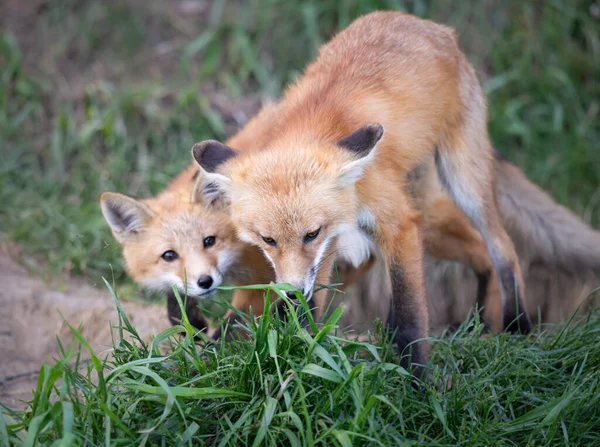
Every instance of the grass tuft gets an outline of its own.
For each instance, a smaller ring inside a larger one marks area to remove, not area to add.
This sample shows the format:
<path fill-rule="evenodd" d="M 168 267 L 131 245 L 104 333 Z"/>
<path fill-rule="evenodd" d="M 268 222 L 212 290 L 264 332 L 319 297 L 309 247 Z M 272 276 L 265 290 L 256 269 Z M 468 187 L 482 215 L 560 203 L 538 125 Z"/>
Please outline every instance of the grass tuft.
<path fill-rule="evenodd" d="M 298 311 L 284 298 L 282 317 L 267 311 L 257 320 L 246 318 L 241 330 L 224 343 L 212 343 L 191 328 L 181 298 L 177 295 L 183 314 L 182 324 L 165 330 L 148 343 L 142 341 L 120 306 L 116 293 L 109 287 L 120 315 L 112 347 L 106 355 L 98 356 L 76 328 L 70 327 L 76 339 L 53 365 L 42 366 L 37 387 L 28 409 L 22 413 L 3 409 L 0 418 L 0 438 L 10 445 L 279 445 L 283 444 L 300 445 L 594 445 L 600 442 L 600 344 L 592 342 L 600 335 L 600 320 L 596 313 L 561 327 L 549 327 L 531 336 L 482 335 L 483 327 L 475 318 L 456 332 L 433 340 L 429 380 L 415 392 L 410 374 L 398 365 L 392 346 L 384 339 L 380 324 L 370 343 L 343 338 L 335 326 L 342 310 L 336 310 L 325 323 L 307 322 L 305 301 Z M 281 285 L 266 286 L 266 306 L 284 290 Z"/>

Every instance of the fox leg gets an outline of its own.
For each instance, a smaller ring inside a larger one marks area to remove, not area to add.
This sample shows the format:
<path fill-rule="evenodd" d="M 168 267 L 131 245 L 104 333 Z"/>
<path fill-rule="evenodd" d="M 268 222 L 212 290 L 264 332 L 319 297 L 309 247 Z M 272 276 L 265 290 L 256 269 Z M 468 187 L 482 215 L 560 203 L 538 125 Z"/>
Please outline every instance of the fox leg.
<path fill-rule="evenodd" d="M 335 257 L 335 252 L 334 248 L 330 246 L 323 256 L 323 257 L 319 262 L 319 268 L 315 282 L 315 284 L 325 285 L 329 285 L 333 276 L 332 274 Z M 323 288 L 314 294 L 314 304 L 312 312 L 315 321 L 319 321 L 322 317 L 329 303 L 328 297 L 330 296 L 328 288 Z M 309 307 L 311 307 L 311 303 L 309 301 Z"/>
<path fill-rule="evenodd" d="M 462 66 L 459 83 L 462 104 L 466 104 L 456 122 L 452 123 L 441 140 L 436 153 L 436 165 L 441 182 L 463 212 L 467 215 L 483 237 L 500 285 L 503 311 L 503 327 L 512 331 L 530 332 L 532 326 L 526 311 L 523 294 L 525 290 L 516 252 L 512 242 L 505 230 L 497 209 L 493 160 L 493 150 L 487 132 L 487 114 L 485 98 L 474 72 L 467 63 Z"/>
<path fill-rule="evenodd" d="M 478 280 L 477 303 L 479 309 L 483 308 L 483 315 L 484 319 L 494 333 L 502 332 L 503 326 L 500 285 L 482 236 L 472 225 L 468 219 L 457 207 L 450 197 L 445 194 L 427 203 L 423 212 L 423 233 L 425 249 L 432 256 L 438 259 L 466 262 L 473 268 Z"/>
<path fill-rule="evenodd" d="M 376 216 L 377 236 L 386 264 L 391 283 L 392 295 L 387 322 L 388 332 L 395 332 L 394 340 L 402 357 L 401 363 L 405 368 L 414 363 L 413 373 L 420 378 L 425 372 L 424 368 L 416 365 L 426 365 L 429 357 L 430 343 L 428 339 L 428 318 L 424 274 L 423 247 L 419 215 L 410 208 L 405 192 L 398 191 L 400 199 L 395 202 L 396 209 L 393 215 L 384 215 Z"/>
<path fill-rule="evenodd" d="M 264 290 L 240 289 L 236 289 L 233 296 L 231 306 L 246 313 L 248 313 L 252 307 L 253 315 L 258 316 L 262 315 L 264 308 Z M 226 318 L 233 319 L 236 315 L 234 311 L 230 309 L 226 314 Z"/>
<path fill-rule="evenodd" d="M 191 325 L 199 330 L 205 330 L 208 326 L 207 321 L 200 311 L 197 306 L 197 299 L 194 297 L 188 296 L 185 305 L 187 315 Z M 167 306 L 168 318 L 172 325 L 180 325 L 182 320 L 181 308 L 180 308 L 174 293 L 171 289 L 167 293 Z M 185 296 L 180 298 L 185 300 Z"/>
<path fill-rule="evenodd" d="M 500 287 L 503 313 L 503 327 L 513 332 L 529 332 L 532 326 L 526 311 L 523 294 L 525 290 L 517 255 L 512 242 L 505 230 L 498 214 L 493 186 L 490 179 L 479 179 L 481 166 L 477 166 L 474 161 L 468 162 L 472 167 L 461 168 L 447 161 L 452 157 L 448 157 L 444 162 L 438 163 L 438 168 L 443 182 L 460 207 L 469 217 L 482 236 L 494 267 Z M 492 173 L 490 168 L 488 172 L 491 179 Z"/>

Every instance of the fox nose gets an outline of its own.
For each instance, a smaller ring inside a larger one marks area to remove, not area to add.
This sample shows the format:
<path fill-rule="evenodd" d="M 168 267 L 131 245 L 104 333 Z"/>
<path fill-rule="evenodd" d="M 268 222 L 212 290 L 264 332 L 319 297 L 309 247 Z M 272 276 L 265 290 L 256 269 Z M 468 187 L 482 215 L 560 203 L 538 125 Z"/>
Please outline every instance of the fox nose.
<path fill-rule="evenodd" d="M 287 297 L 291 299 L 297 299 L 296 295 L 296 291 L 295 290 L 293 291 L 287 291 L 285 292 Z M 299 288 L 298 289 L 307 300 L 310 298 L 307 296 L 307 292 L 303 289 Z"/>
<path fill-rule="evenodd" d="M 212 277 L 208 275 L 205 275 L 199 278 L 197 283 L 199 287 L 204 289 L 208 289 L 212 286 L 213 282 L 213 281 Z"/>

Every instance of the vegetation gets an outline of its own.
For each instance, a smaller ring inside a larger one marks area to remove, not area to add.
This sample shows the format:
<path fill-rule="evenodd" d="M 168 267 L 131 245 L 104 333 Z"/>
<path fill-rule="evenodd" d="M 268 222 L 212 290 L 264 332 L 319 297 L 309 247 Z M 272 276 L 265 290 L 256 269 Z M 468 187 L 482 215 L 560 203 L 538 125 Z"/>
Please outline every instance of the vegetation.
<path fill-rule="evenodd" d="M 600 441 L 600 343 L 589 343 L 599 336 L 600 321 L 596 316 L 565 326 L 557 333 L 538 333 L 531 337 L 505 335 L 494 337 L 482 336 L 482 326 L 475 320 L 455 334 L 434 341 L 429 383 L 413 388 L 409 373 L 399 366 L 389 343 L 356 342 L 330 333 L 342 313 L 339 307 L 324 325 L 315 325 L 306 312 L 309 332 L 293 306 L 287 304 L 284 321 L 267 311 L 257 323 L 246 319 L 246 339 L 217 344 L 206 343 L 200 352 L 194 342 L 194 331 L 187 320 L 157 335 L 150 345 L 142 342 L 122 311 L 111 354 L 103 360 L 74 328 L 70 328 L 78 341 L 63 349 L 63 357 L 53 366 L 43 365 L 31 408 L 24 414 L 0 413 L 0 441 L 7 445 L 128 445 L 378 445 L 597 445 Z M 93 358 L 88 362 L 81 361 L 81 345 Z M 284 296 L 280 289 L 271 288 L 268 296 Z"/>

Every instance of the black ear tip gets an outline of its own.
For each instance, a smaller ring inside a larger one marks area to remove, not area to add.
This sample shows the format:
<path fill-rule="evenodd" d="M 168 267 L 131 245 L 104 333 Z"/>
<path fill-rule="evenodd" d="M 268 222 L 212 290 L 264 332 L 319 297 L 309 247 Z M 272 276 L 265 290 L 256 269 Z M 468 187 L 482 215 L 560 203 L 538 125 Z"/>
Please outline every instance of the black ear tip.
<path fill-rule="evenodd" d="M 212 140 L 206 140 L 195 144 L 194 145 L 192 149 L 192 154 L 194 158 L 195 159 L 200 163 L 202 159 L 202 156 L 207 149 L 213 144 L 218 142 Z"/>
<path fill-rule="evenodd" d="M 237 155 L 238 152 L 224 144 L 215 140 L 205 140 L 194 145 L 192 149 L 192 155 L 201 168 L 208 172 L 214 172 L 223 163 L 229 159 Z"/>
<path fill-rule="evenodd" d="M 378 140 L 382 137 L 384 133 L 384 129 L 382 125 L 378 123 L 375 123 L 368 126 L 373 134 L 374 139 Z"/>
<path fill-rule="evenodd" d="M 384 133 L 384 130 L 382 125 L 378 123 L 374 123 L 365 125 L 364 126 L 341 139 L 337 143 L 338 145 L 363 156 L 369 152 L 375 147 L 382 137 Z"/>

